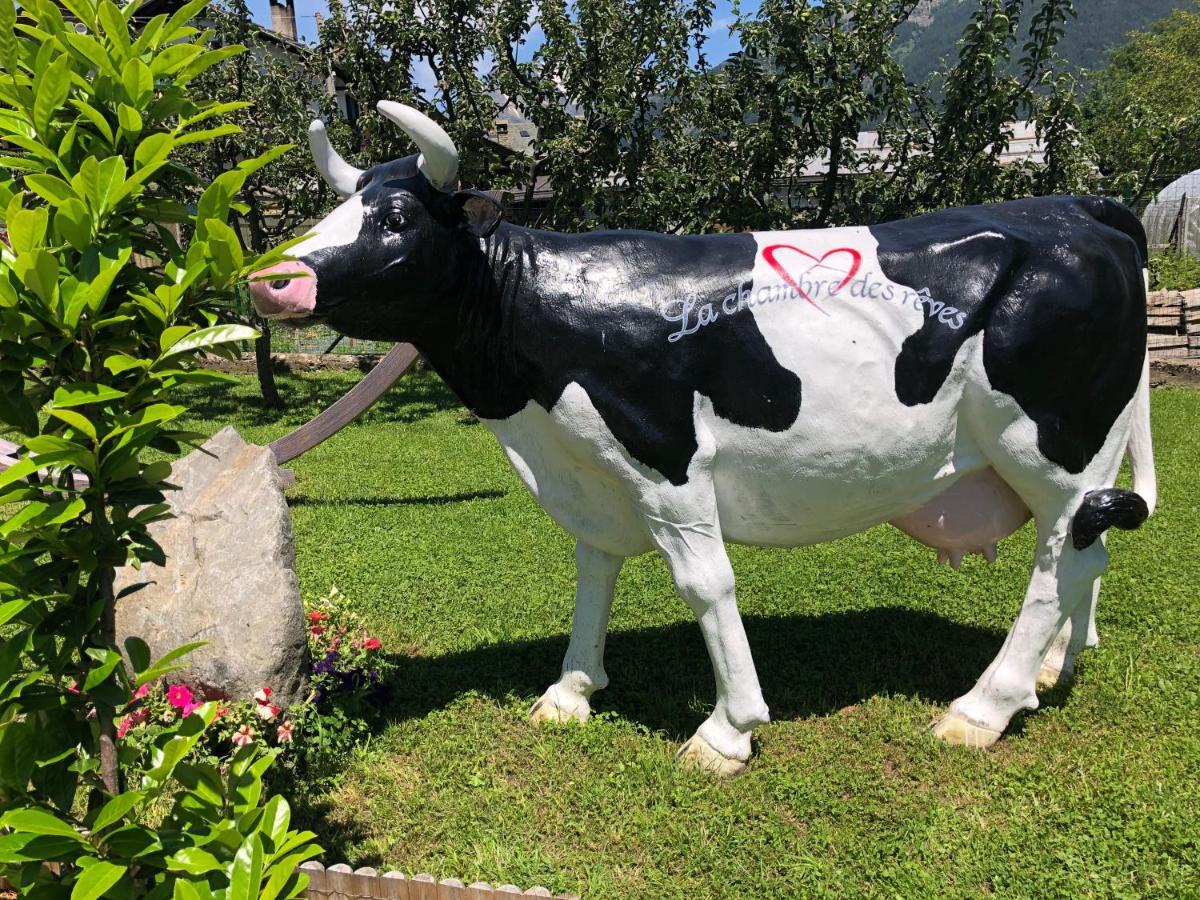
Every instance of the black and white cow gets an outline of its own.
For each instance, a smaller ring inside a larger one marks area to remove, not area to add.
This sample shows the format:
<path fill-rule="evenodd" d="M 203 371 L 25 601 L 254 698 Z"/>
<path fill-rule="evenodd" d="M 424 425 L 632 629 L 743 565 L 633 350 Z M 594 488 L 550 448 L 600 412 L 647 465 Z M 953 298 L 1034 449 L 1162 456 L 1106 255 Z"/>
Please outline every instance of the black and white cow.
<path fill-rule="evenodd" d="M 411 136 L 421 153 L 360 172 L 337 157 L 318 122 L 309 132 L 315 158 L 325 178 L 347 199 L 291 251 L 297 259 L 258 274 L 251 290 L 260 313 L 301 323 L 324 322 L 350 337 L 411 342 L 498 439 L 520 477 L 552 518 L 577 538 L 578 578 L 573 631 L 560 677 L 530 711 L 534 719 L 587 719 L 591 693 L 607 684 L 602 656 L 615 580 L 625 558 L 655 549 L 665 558 L 678 590 L 697 616 L 716 673 L 716 709 L 679 752 L 683 761 L 724 774 L 741 770 L 750 754 L 752 730 L 769 719 L 739 612 L 725 542 L 788 547 L 827 541 L 891 521 L 956 566 L 967 552 L 995 555 L 995 543 L 1033 516 L 1037 526 L 1037 558 L 1022 608 L 998 655 L 971 690 L 955 701 L 933 730 L 947 741 L 985 747 L 996 741 L 1016 712 L 1038 707 L 1037 686 L 1070 676 L 1077 652 L 1096 641 L 1093 615 L 1109 527 L 1137 528 L 1154 506 L 1156 489 L 1150 437 L 1144 277 L 1145 239 L 1136 217 L 1117 203 L 1092 197 L 1049 197 L 940 212 L 871 227 L 697 236 L 621 231 L 557 234 L 508 225 L 493 199 L 472 191 L 453 192 L 458 159 L 452 142 L 437 125 L 412 108 L 385 102 L 378 108 Z M 1137 493 L 1113 488 L 1121 458 L 1129 452 Z"/>

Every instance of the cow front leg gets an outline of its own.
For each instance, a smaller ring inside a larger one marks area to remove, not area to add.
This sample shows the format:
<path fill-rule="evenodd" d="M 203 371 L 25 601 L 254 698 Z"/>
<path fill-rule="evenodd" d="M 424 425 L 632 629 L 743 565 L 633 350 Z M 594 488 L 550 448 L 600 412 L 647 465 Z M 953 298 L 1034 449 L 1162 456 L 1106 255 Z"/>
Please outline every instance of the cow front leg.
<path fill-rule="evenodd" d="M 745 631 L 736 603 L 734 576 L 717 526 L 704 521 L 676 525 L 659 519 L 653 522 L 651 530 L 658 549 L 667 562 L 678 591 L 696 615 L 714 669 L 717 697 L 713 712 L 676 754 L 678 762 L 721 776 L 737 775 L 746 769 L 751 750 L 752 729 L 769 721 L 769 711 L 764 701 Z"/>
<path fill-rule="evenodd" d="M 529 715 L 532 721 L 585 722 L 590 714 L 590 697 L 594 691 L 606 687 L 609 681 L 602 663 L 615 583 L 625 559 L 576 541 L 577 584 L 572 633 L 559 680 L 548 688 L 531 709 Z"/>

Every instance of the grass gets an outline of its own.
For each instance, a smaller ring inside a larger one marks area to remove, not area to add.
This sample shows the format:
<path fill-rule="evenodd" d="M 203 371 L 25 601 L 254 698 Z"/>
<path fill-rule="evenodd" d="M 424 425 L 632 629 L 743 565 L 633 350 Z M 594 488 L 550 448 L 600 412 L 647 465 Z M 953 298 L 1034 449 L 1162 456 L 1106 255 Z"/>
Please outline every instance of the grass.
<path fill-rule="evenodd" d="M 319 822 L 328 861 L 546 887 L 590 897 L 789 897 L 804 895 L 1200 896 L 1200 453 L 1200 391 L 1159 390 L 1153 399 L 1161 510 L 1137 533 L 1114 533 L 1098 618 L 1103 645 L 1081 657 L 1074 688 L 1049 696 L 989 753 L 944 747 L 924 730 L 951 699 L 967 690 L 995 653 L 1019 606 L 1033 557 L 1029 526 L 1003 543 L 996 566 L 971 558 L 959 573 L 934 564 L 933 553 L 886 526 L 834 543 L 791 551 L 730 547 L 741 607 L 774 722 L 757 732 L 757 755 L 747 776 L 722 784 L 673 766 L 672 752 L 706 716 L 715 697 L 711 671 L 697 628 L 656 556 L 629 560 L 618 584 L 606 663 L 613 685 L 593 698 L 597 713 L 586 727 L 530 725 L 525 710 L 557 675 L 570 626 L 574 570 L 571 540 L 537 508 L 484 428 L 472 422 L 433 375 L 407 377 L 365 418 L 296 462 L 292 503 L 301 586 L 311 596 L 335 583 L 357 604 L 398 662 L 382 727 L 327 796 L 307 798 L 305 815 Z M 253 381 L 198 398 L 196 426 L 209 432 L 232 422 L 250 439 L 264 443 L 305 420 L 353 385 L 354 376 L 324 375 L 283 381 L 292 408 L 283 415 L 258 409 Z"/>

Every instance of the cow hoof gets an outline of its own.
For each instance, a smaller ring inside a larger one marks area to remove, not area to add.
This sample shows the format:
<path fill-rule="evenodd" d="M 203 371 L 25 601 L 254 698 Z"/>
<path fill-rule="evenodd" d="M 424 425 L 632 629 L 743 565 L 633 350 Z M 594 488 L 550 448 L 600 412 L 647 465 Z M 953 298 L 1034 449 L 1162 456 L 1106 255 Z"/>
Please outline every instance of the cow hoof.
<path fill-rule="evenodd" d="M 532 722 L 549 722 L 562 723 L 574 722 L 585 723 L 590 715 L 590 706 L 587 700 L 581 696 L 572 694 L 553 685 L 531 708 L 528 715 Z"/>
<path fill-rule="evenodd" d="M 1036 687 L 1038 691 L 1048 691 L 1069 685 L 1073 678 L 1073 672 L 1063 670 L 1053 666 L 1043 664 L 1040 669 L 1037 678 Z"/>
<path fill-rule="evenodd" d="M 708 742 L 698 735 L 694 735 L 681 746 L 675 756 L 676 762 L 682 766 L 699 770 L 719 778 L 730 778 L 744 773 L 749 767 L 746 761 L 725 756 L 710 746 Z"/>
<path fill-rule="evenodd" d="M 950 745 L 960 745 L 978 749 L 987 749 L 997 742 L 1001 736 L 1001 732 L 973 723 L 958 713 L 948 712 L 933 726 L 933 734 Z"/>

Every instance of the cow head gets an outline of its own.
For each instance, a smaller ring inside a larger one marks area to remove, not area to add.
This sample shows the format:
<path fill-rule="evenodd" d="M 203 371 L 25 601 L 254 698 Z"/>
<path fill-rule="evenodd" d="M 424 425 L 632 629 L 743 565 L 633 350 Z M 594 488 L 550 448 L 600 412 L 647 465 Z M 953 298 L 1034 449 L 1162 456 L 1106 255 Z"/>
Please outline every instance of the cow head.
<path fill-rule="evenodd" d="M 381 100 L 378 111 L 406 132 L 421 152 L 361 171 L 349 165 L 333 149 L 319 119 L 309 127 L 309 142 L 317 169 L 344 201 L 313 228 L 308 237 L 289 251 L 293 259 L 253 274 L 249 290 L 256 308 L 262 316 L 300 325 L 323 321 L 342 333 L 357 337 L 385 340 L 414 340 L 426 320 L 436 314 L 438 302 L 454 286 L 460 255 L 496 229 L 501 209 L 494 199 L 475 191 L 455 191 L 459 155 L 451 139 L 437 124 L 412 107 Z"/>

